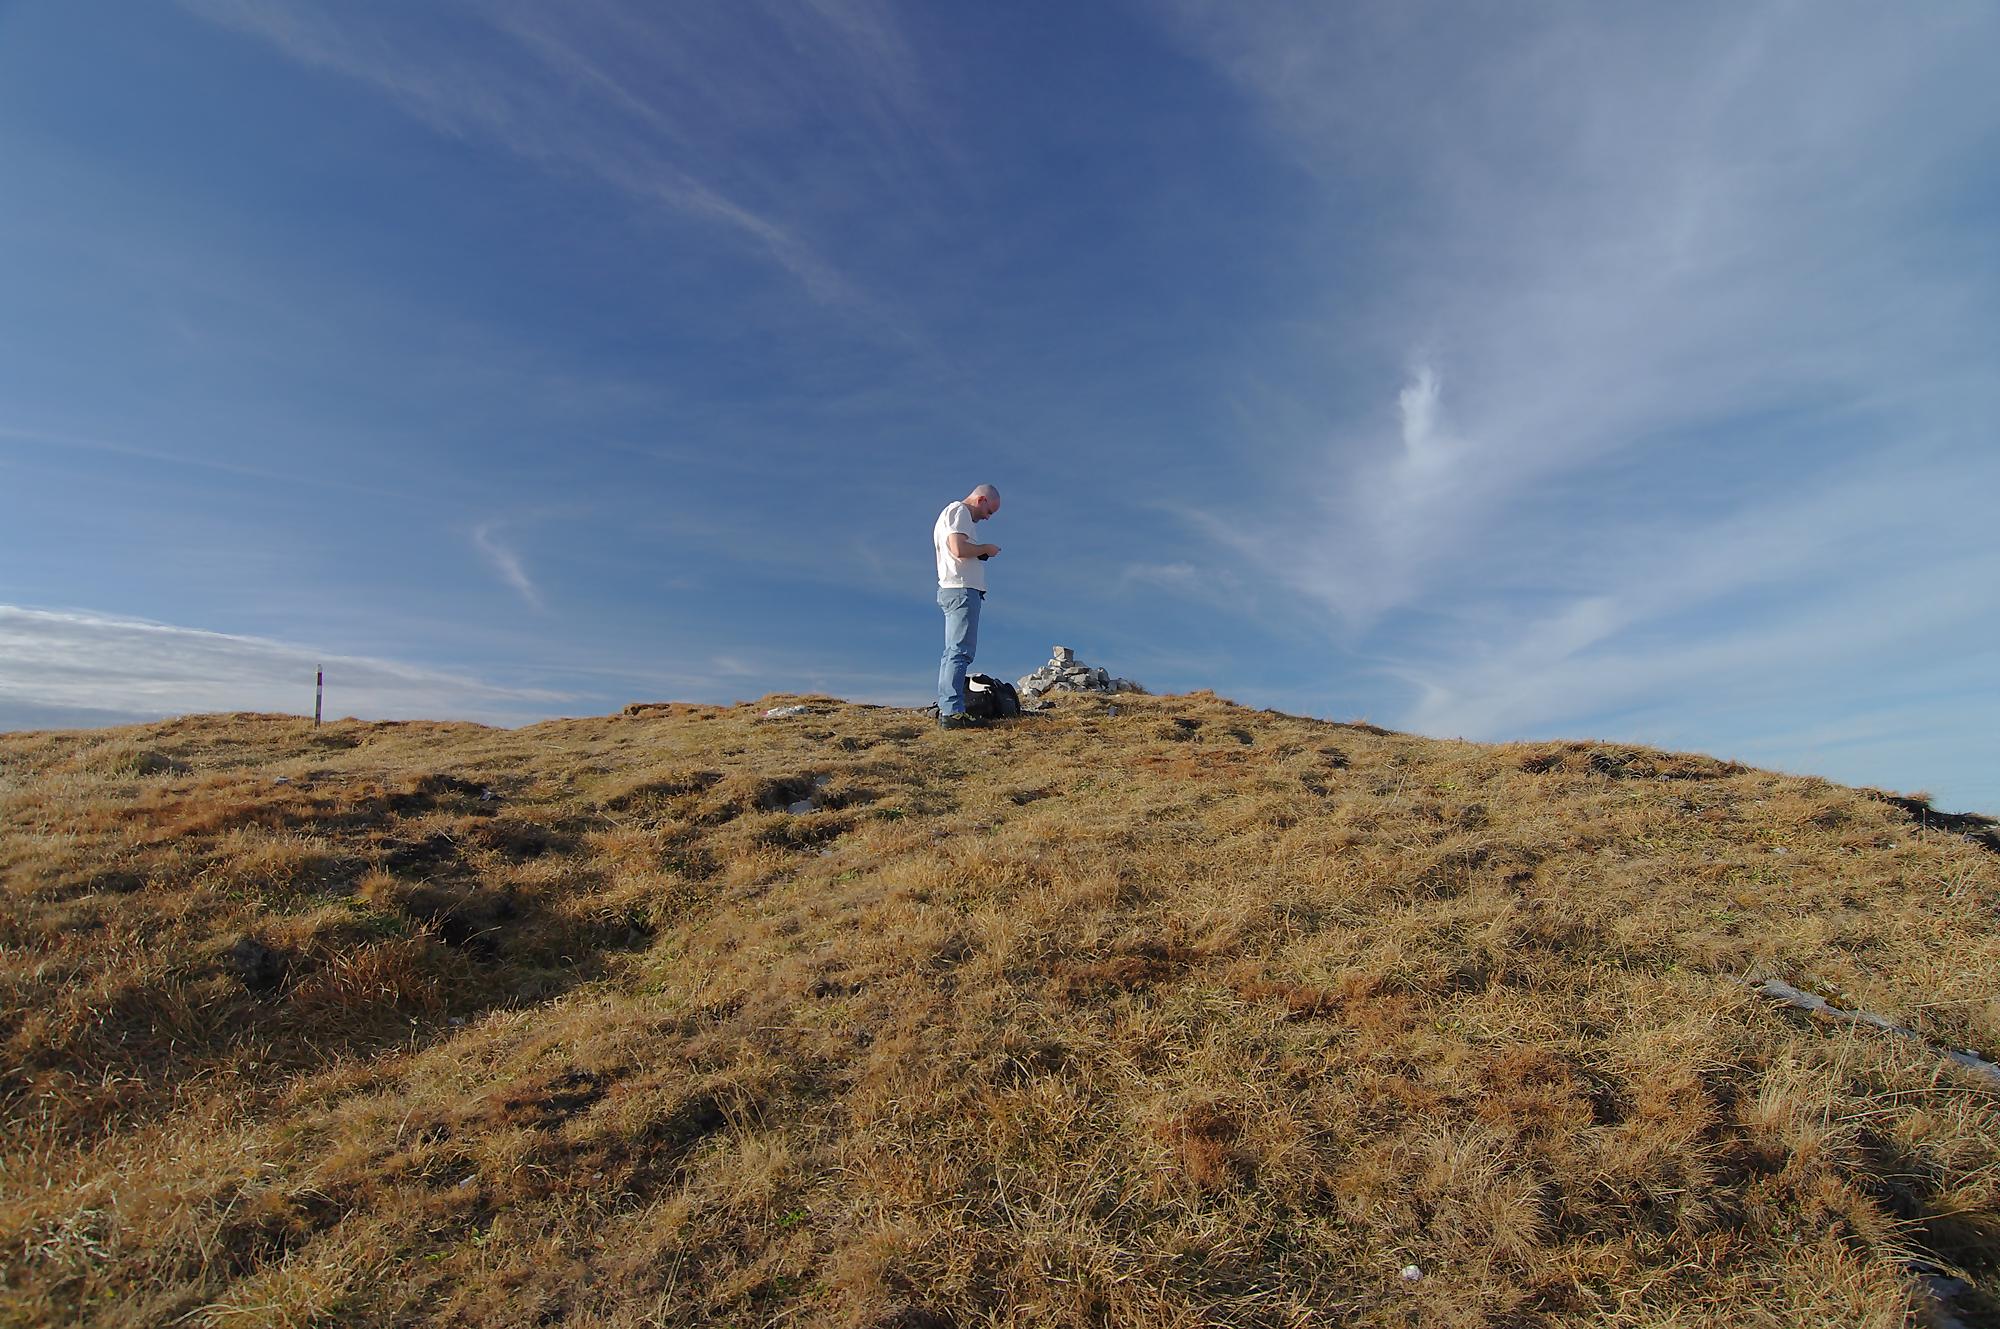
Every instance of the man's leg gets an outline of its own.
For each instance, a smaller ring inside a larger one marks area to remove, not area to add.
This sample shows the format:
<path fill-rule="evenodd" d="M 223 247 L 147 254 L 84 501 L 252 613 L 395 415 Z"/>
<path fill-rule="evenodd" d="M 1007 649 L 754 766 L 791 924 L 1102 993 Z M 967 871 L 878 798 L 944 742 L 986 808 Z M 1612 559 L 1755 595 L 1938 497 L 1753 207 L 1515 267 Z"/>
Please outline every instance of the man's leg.
<path fill-rule="evenodd" d="M 937 601 L 944 613 L 944 649 L 941 657 L 938 688 L 940 717 L 964 714 L 966 707 L 967 673 L 975 655 L 980 598 L 977 592 L 961 588 L 940 588 Z"/>

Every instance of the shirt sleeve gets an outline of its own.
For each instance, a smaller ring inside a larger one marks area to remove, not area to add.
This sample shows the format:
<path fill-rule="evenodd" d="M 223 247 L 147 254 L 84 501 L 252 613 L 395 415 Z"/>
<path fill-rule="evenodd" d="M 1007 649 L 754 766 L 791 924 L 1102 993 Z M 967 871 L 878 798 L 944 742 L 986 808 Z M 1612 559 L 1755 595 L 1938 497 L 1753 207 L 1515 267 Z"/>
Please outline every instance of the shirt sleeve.
<path fill-rule="evenodd" d="M 962 505 L 957 505 L 951 513 L 948 523 L 948 532 L 964 534 L 971 540 L 974 536 L 974 524 L 969 510 Z"/>

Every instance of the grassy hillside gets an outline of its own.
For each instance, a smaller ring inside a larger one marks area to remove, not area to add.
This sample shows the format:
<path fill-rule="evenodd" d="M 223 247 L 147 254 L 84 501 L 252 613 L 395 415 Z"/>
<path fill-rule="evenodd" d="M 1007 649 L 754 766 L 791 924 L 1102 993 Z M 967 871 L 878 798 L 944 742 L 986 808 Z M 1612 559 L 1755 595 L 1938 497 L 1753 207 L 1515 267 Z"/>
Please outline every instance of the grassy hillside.
<path fill-rule="evenodd" d="M 1014 1325 L 1905 1325 L 1942 1313 L 1924 1282 L 1949 1271 L 1978 1285 L 1951 1305 L 1965 1324 L 2000 1324 L 2000 1092 L 1937 1049 L 2000 1049 L 2000 854 L 1867 793 L 1681 755 L 1597 745 L 1474 746 L 1251 711 L 1206 695 L 1066 699 L 1054 713 L 988 732 L 940 733 L 903 711 L 787 697 L 734 708 L 664 706 L 519 730 L 221 715 L 99 733 L 0 735 L 0 1324 L 830 1325 L 894 1329 Z M 1768 976 L 1904 1023 L 1922 1039 L 1811 1019 L 1760 998 L 1741 980 Z M 808 715 L 765 720 L 763 707 L 804 700 Z"/>

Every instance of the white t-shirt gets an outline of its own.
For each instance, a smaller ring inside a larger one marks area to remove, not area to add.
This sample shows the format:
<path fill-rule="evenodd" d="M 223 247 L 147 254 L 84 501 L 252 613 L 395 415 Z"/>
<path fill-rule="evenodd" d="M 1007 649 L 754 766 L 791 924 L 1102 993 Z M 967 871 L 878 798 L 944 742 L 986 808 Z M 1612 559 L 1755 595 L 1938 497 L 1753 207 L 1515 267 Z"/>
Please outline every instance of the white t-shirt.
<path fill-rule="evenodd" d="M 933 541 L 939 588 L 968 588 L 982 591 L 986 589 L 984 573 L 986 565 L 976 558 L 958 559 L 951 554 L 949 537 L 953 532 L 962 534 L 975 544 L 980 543 L 974 533 L 974 518 L 963 501 L 954 501 L 943 509 L 934 526 Z"/>

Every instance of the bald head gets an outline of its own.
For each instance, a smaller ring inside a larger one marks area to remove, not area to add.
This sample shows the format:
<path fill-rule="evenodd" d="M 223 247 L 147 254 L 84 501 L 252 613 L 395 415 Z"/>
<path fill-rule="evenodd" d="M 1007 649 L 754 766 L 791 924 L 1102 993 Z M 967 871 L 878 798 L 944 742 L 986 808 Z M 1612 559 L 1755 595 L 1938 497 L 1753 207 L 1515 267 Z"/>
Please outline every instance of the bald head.
<path fill-rule="evenodd" d="M 997 488 L 990 484 L 980 484 L 971 491 L 964 501 L 966 506 L 973 514 L 977 520 L 984 520 L 999 510 L 1001 503 L 1000 494 Z"/>

